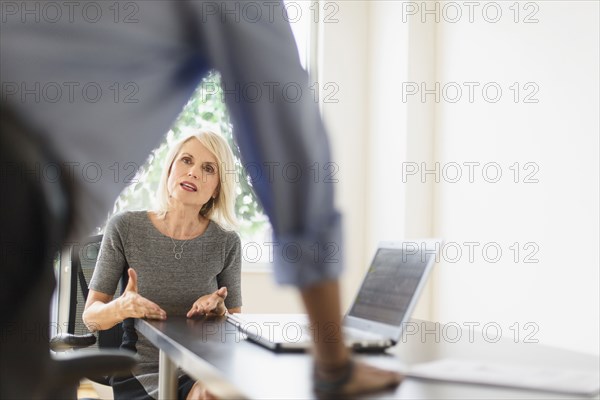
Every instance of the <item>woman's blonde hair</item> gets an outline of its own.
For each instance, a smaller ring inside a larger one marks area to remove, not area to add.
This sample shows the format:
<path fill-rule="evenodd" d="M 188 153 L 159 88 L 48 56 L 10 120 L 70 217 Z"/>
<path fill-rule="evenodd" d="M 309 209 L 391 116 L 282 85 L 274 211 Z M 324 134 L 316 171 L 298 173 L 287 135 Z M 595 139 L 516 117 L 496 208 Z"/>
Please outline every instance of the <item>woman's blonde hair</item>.
<path fill-rule="evenodd" d="M 235 214 L 236 184 L 237 174 L 233 154 L 229 145 L 223 137 L 211 131 L 204 130 L 184 138 L 171 147 L 167 155 L 161 175 L 157 192 L 157 207 L 156 211 L 159 216 L 164 216 L 169 209 L 169 196 L 167 183 L 173 162 L 185 143 L 191 140 L 196 139 L 213 154 L 217 161 L 219 177 L 219 184 L 216 197 L 203 205 L 199 214 L 216 222 L 224 229 L 234 229 L 237 225 L 237 220 Z"/>

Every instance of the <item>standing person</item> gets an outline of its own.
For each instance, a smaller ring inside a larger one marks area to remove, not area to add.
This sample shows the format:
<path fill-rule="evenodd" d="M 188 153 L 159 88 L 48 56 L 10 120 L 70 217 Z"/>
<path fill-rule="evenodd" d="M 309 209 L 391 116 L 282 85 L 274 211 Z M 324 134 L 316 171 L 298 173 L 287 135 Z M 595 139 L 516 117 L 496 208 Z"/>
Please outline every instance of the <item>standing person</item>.
<path fill-rule="evenodd" d="M 124 334 L 122 347 L 138 353 L 139 361 L 131 376 L 113 378 L 112 387 L 116 399 L 150 399 L 158 397 L 158 350 L 142 335 L 137 334 L 132 318 L 166 319 L 173 315 L 185 315 L 189 318 L 198 315 L 221 315 L 241 312 L 241 244 L 238 234 L 225 228 L 235 226 L 235 175 L 222 173 L 235 168 L 233 155 L 226 141 L 215 133 L 204 131 L 186 138 L 173 146 L 166 158 L 157 194 L 158 206 L 155 211 L 126 212 L 115 215 L 110 221 L 105 231 L 83 315 L 84 322 L 91 331 L 109 329 L 124 320 Z M 195 382 L 182 372 L 179 376 L 179 398 L 186 399 Z M 128 284 L 123 294 L 113 300 L 118 283 L 127 267 L 129 276 Z"/>
<path fill-rule="evenodd" d="M 173 122 L 204 75 L 212 68 L 219 71 L 236 138 L 245 163 L 258 167 L 261 174 L 252 183 L 273 227 L 274 239 L 282 248 L 289 242 L 300 248 L 300 259 L 291 264 L 280 254 L 275 260 L 275 277 L 278 283 L 298 286 L 311 323 L 321 325 L 332 323 L 337 327 L 333 341 L 315 340 L 315 388 L 326 394 L 353 394 L 377 390 L 400 383 L 400 375 L 353 362 L 342 341 L 339 284 L 343 261 L 327 262 L 322 256 L 332 243 L 342 249 L 341 217 L 334 207 L 333 187 L 327 182 L 313 182 L 309 167 L 324 167 L 330 160 L 329 144 L 317 107 L 309 95 L 309 80 L 299 61 L 292 34 L 282 2 L 251 2 L 254 12 L 248 16 L 247 2 L 179 1 L 99 2 L 89 1 L 54 3 L 58 7 L 69 8 L 49 16 L 43 2 L 3 2 L 0 42 L 0 73 L 2 99 L 53 143 L 53 152 L 65 163 L 74 189 L 72 238 L 86 233 L 101 222 L 125 184 L 121 173 L 126 165 L 141 165 Z M 287 165 L 298 166 L 303 174 L 294 182 L 270 171 Z M 247 88 L 260 88 L 260 97 L 247 98 Z M 30 365 L 24 364 L 11 374 L 26 373 L 30 373 Z M 291 98 L 285 88 L 297 88 L 297 95 Z M 315 261 L 315 244 L 323 249 Z M 17 264 L 5 267 L 18 269 Z"/>

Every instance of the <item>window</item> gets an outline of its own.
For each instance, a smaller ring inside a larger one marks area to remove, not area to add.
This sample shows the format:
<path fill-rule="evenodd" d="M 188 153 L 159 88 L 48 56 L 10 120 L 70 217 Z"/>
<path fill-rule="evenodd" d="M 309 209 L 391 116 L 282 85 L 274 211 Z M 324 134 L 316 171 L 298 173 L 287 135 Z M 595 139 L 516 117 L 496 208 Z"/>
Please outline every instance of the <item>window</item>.
<path fill-rule="evenodd" d="M 311 22 L 311 9 L 315 6 L 311 6 L 312 1 L 292 1 L 286 0 L 284 3 L 288 18 L 296 43 L 301 63 L 304 69 L 309 69 L 310 55 L 311 29 L 313 25 Z"/>
<path fill-rule="evenodd" d="M 224 136 L 233 150 L 237 168 L 238 190 L 235 209 L 240 225 L 238 230 L 242 239 L 242 269 L 247 270 L 268 270 L 272 259 L 271 226 L 254 192 L 240 160 L 240 154 L 232 134 L 232 127 L 226 107 L 222 100 L 219 73 L 211 72 L 200 84 L 161 144 L 153 151 L 130 184 L 125 188 L 116 201 L 111 216 L 120 211 L 131 210 L 152 209 L 165 157 L 171 145 L 198 129 L 210 129 Z M 310 38 L 310 20 L 308 10 L 309 2 L 286 2 L 290 22 L 296 41 L 302 65 L 306 68 L 308 58 Z"/>

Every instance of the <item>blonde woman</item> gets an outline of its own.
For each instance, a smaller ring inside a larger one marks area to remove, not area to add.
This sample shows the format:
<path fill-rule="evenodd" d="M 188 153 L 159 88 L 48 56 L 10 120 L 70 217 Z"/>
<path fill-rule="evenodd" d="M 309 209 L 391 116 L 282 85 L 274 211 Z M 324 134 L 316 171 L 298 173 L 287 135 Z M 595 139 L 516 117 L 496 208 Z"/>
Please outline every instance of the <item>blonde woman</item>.
<path fill-rule="evenodd" d="M 106 330 L 125 320 L 123 346 L 137 352 L 141 360 L 130 376 L 113 382 L 115 398 L 132 399 L 156 398 L 158 387 L 158 350 L 141 335 L 137 335 L 130 318 L 166 319 L 170 315 L 222 315 L 226 312 L 235 313 L 241 312 L 240 252 L 241 248 L 239 236 L 230 229 L 235 226 L 234 202 L 235 198 L 235 176 L 222 172 L 235 170 L 232 152 L 225 140 L 215 133 L 204 131 L 178 142 L 169 152 L 158 189 L 158 208 L 154 211 L 124 212 L 113 217 L 106 228 L 83 317 L 85 323 L 92 330 Z M 185 399 L 190 394 L 194 382 L 183 374 L 179 380 L 179 398 Z M 121 297 L 112 300 L 119 280 L 128 266 L 129 282 Z"/>

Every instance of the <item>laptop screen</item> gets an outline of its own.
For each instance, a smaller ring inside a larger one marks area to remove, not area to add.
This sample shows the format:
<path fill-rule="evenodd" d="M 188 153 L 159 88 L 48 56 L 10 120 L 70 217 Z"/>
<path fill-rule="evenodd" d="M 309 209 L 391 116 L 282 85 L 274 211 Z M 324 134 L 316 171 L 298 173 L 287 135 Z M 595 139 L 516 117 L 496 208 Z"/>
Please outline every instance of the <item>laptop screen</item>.
<path fill-rule="evenodd" d="M 425 254 L 421 251 L 408 253 L 404 249 L 380 248 L 376 254 L 355 301 L 348 315 L 355 317 L 383 323 L 396 326 L 400 325 L 415 293 L 432 254 Z"/>

